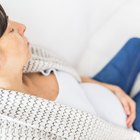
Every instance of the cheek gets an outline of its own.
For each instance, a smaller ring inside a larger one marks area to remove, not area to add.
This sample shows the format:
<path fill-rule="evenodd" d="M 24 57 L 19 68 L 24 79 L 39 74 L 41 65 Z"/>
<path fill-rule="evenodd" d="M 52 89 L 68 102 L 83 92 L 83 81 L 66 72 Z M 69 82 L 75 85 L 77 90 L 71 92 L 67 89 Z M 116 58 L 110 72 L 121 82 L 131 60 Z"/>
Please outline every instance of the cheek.
<path fill-rule="evenodd" d="M 31 57 L 31 52 L 30 48 L 25 41 L 21 42 L 23 43 L 19 42 L 20 43 L 17 50 L 18 52 L 17 56 L 18 55 L 20 57 L 22 57 L 22 59 L 25 59 L 23 60 L 28 61 Z"/>
<path fill-rule="evenodd" d="M 29 48 L 28 47 L 27 42 L 23 39 L 25 38 L 18 38 L 16 41 L 15 46 L 12 48 L 17 49 L 18 52 L 19 50 L 20 55 L 23 55 L 27 53 Z"/>
<path fill-rule="evenodd" d="M 18 59 L 22 58 L 20 59 L 26 59 L 27 56 L 29 52 L 29 47 L 28 47 L 26 39 L 23 38 L 23 37 L 16 33 L 11 33 L 13 34 L 10 34 L 4 38 L 0 40 L 0 45 L 2 50 L 6 56 L 11 58 L 12 59 L 18 58 Z"/>

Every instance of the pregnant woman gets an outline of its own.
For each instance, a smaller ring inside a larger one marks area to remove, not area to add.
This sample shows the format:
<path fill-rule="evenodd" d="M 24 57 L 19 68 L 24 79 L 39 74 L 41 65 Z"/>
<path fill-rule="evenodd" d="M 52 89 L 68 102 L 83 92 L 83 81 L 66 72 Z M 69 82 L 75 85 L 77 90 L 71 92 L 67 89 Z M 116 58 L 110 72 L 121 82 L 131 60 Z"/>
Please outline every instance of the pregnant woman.
<path fill-rule="evenodd" d="M 140 93 L 135 96 L 133 100 L 129 95 L 134 82 L 140 70 L 140 39 L 136 38 L 130 39 L 112 60 L 95 76 L 90 78 L 90 77 L 79 76 L 71 67 L 67 66 L 59 67 L 59 65 L 55 67 L 51 67 L 42 71 L 24 73 L 23 71 L 24 67 L 32 58 L 35 52 L 37 56 L 39 50 L 30 47 L 27 39 L 24 35 L 26 28 L 23 24 L 10 20 L 1 6 L 0 7 L 0 89 L 7 89 L 16 91 L 26 93 L 30 95 L 39 97 L 73 107 L 100 117 L 107 121 L 120 126 L 127 128 L 133 128 L 140 131 Z M 34 69 L 34 66 L 31 68 Z"/>

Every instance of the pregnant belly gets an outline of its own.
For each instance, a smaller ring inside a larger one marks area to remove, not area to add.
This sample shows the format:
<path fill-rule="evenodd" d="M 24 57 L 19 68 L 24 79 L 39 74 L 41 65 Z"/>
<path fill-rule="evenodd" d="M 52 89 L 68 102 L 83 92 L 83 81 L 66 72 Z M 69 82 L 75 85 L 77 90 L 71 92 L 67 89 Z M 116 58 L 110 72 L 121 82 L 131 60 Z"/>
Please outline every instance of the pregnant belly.
<path fill-rule="evenodd" d="M 127 117 L 124 111 L 123 107 L 117 97 L 111 91 L 104 87 L 96 84 L 88 83 L 82 83 L 81 85 L 84 90 L 85 90 L 88 100 L 90 101 L 94 108 L 96 112 L 99 116 L 105 120 L 106 120 L 114 124 L 116 124 L 120 126 L 127 127 L 126 124 L 126 117 Z"/>

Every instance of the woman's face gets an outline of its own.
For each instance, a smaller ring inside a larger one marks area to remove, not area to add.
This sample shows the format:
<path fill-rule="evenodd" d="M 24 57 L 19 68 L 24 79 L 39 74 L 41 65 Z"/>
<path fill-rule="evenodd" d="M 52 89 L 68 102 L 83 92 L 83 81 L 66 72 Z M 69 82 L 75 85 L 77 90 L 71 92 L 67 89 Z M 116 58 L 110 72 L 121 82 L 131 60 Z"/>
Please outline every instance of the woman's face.
<path fill-rule="evenodd" d="M 10 21 L 9 19 L 7 28 L 6 30 L 0 39 L 0 61 L 2 60 L 7 62 L 9 64 L 20 65 L 25 65 L 29 60 L 31 56 L 31 52 L 29 47 L 29 43 L 27 39 L 24 35 L 24 33 L 26 29 L 25 25 L 22 24 L 11 20 Z"/>

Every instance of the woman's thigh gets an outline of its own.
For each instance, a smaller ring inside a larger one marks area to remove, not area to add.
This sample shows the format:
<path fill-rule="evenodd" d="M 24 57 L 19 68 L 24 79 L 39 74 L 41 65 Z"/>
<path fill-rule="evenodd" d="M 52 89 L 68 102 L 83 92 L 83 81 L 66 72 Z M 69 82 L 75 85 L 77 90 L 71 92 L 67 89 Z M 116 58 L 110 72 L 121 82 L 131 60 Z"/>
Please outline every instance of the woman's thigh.
<path fill-rule="evenodd" d="M 136 118 L 133 124 L 134 129 L 140 132 L 140 91 L 136 94 L 137 95 L 132 98 L 135 100 L 136 104 Z"/>
<path fill-rule="evenodd" d="M 133 39 L 129 39 L 125 45 L 122 48 L 114 57 L 98 74 L 93 77 L 93 79 L 104 82 L 111 84 L 117 85 L 122 88 L 125 92 L 129 94 L 131 90 L 135 80 L 140 70 L 140 39 L 138 38 L 131 38 Z"/>

